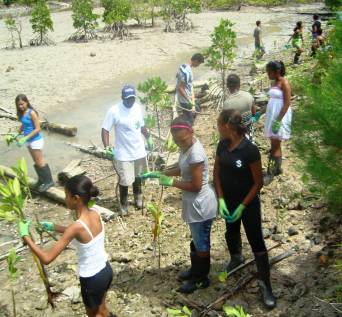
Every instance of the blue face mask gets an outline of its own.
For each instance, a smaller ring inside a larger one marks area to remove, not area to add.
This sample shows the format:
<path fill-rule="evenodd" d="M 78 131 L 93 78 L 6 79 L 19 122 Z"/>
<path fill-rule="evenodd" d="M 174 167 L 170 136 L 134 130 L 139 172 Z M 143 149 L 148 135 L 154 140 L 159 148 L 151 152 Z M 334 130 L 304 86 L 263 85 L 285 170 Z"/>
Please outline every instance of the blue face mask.
<path fill-rule="evenodd" d="M 135 101 L 135 97 L 129 97 L 131 98 L 123 99 L 123 103 L 126 108 L 130 108 L 134 105 Z"/>

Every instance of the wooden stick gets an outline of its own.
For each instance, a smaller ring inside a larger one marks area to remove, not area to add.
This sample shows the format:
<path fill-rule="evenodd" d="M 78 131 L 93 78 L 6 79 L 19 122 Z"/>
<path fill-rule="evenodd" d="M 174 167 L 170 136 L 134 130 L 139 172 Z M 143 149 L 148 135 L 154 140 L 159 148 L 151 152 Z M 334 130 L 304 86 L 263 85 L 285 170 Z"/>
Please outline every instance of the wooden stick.
<path fill-rule="evenodd" d="M 247 266 L 255 261 L 255 258 L 254 258 L 240 265 L 229 272 L 228 273 L 229 276 L 233 275 L 235 273 L 243 268 Z M 278 247 L 283 244 L 281 243 L 279 243 L 273 246 L 266 250 L 268 251 L 268 252 L 273 249 Z"/>
<path fill-rule="evenodd" d="M 255 278 L 256 274 L 255 270 L 251 273 L 247 273 L 240 279 L 238 281 L 235 285 L 233 289 L 230 289 L 227 291 L 221 296 L 213 302 L 208 305 L 207 305 L 206 309 L 201 312 L 199 316 L 206 316 L 209 311 L 213 309 L 214 306 L 226 300 L 236 292 L 245 286 L 251 281 Z M 298 248 L 295 246 L 293 247 L 287 251 L 270 259 L 270 264 L 271 266 L 291 256 L 295 253 L 296 253 L 295 249 Z"/>

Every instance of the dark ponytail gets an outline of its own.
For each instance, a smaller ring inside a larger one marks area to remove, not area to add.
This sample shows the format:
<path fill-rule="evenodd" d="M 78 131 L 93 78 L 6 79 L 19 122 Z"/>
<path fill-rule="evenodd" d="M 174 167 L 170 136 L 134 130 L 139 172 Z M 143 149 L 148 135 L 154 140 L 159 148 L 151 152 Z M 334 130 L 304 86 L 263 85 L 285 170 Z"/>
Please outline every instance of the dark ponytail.
<path fill-rule="evenodd" d="M 91 198 L 97 197 L 99 195 L 99 191 L 97 187 L 93 185 L 92 181 L 86 176 L 82 175 L 76 175 L 67 180 L 65 187 L 69 193 L 70 192 L 73 196 L 77 195 L 80 196 L 84 204 L 87 204 Z"/>
<path fill-rule="evenodd" d="M 231 125 L 236 132 L 240 135 L 243 136 L 247 132 L 247 128 L 243 121 L 241 114 L 237 111 L 232 109 L 227 109 L 229 110 L 224 110 L 220 113 L 219 117 L 221 121 L 225 124 L 227 124 Z"/>
<path fill-rule="evenodd" d="M 281 61 L 271 61 L 266 65 L 266 69 L 267 69 L 273 72 L 279 72 L 279 73 L 282 77 L 286 75 L 286 71 L 284 63 Z"/>

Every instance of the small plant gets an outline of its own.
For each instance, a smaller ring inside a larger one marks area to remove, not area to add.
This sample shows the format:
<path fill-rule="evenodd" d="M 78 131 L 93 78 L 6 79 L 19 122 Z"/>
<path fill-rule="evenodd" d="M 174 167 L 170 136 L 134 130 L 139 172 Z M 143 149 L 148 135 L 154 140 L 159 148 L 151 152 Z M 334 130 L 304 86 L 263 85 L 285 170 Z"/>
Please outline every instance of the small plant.
<path fill-rule="evenodd" d="M 240 306 L 233 307 L 231 306 L 223 306 L 223 310 L 227 316 L 228 317 L 251 317 L 251 315 L 243 311 L 245 310 Z"/>
<path fill-rule="evenodd" d="M 153 236 L 154 255 L 156 256 L 157 244 L 158 246 L 158 267 L 160 271 L 161 263 L 160 240 L 161 227 L 164 217 L 164 216 L 160 208 L 160 207 L 153 203 L 148 203 L 147 205 L 147 209 L 148 211 L 152 216 L 154 220 L 154 225 L 152 230 Z"/>
<path fill-rule="evenodd" d="M 170 32 L 174 31 L 179 32 L 183 32 L 192 29 L 192 22 L 187 16 L 188 13 L 191 12 L 199 13 L 201 10 L 201 0 L 172 0 L 168 1 L 164 1 L 162 9 L 162 15 L 164 20 L 166 24 L 165 28 L 165 32 Z"/>
<path fill-rule="evenodd" d="M 16 43 L 18 40 L 19 47 L 22 48 L 23 48 L 22 41 L 21 32 L 22 34 L 22 24 L 20 20 L 18 19 L 12 18 L 14 17 L 10 15 L 8 16 L 7 16 L 5 20 L 5 24 L 7 28 L 10 33 L 11 38 L 10 40 L 12 49 L 16 47 Z M 17 41 L 15 38 L 15 33 L 17 36 Z"/>
<path fill-rule="evenodd" d="M 54 43 L 50 40 L 47 35 L 48 31 L 53 31 L 53 24 L 49 8 L 47 5 L 45 0 L 37 0 L 32 10 L 30 22 L 32 26 L 33 32 L 37 36 L 30 41 L 30 45 L 49 45 Z"/>
<path fill-rule="evenodd" d="M 18 271 L 16 266 L 19 262 L 21 259 L 21 257 L 16 254 L 16 251 L 13 247 L 9 252 L 9 254 L 7 258 L 8 271 L 10 279 L 13 281 L 14 281 L 17 279 Z M 15 317 L 17 316 L 16 312 L 15 293 L 14 287 L 12 285 L 11 293 L 12 297 L 13 315 Z"/>
<path fill-rule="evenodd" d="M 21 158 L 16 167 L 12 167 L 13 172 L 17 175 L 13 179 L 5 177 L 5 171 L 0 168 L 0 176 L 3 180 L 3 183 L 0 183 L 0 219 L 13 222 L 25 221 L 26 219 L 24 212 L 24 208 L 27 198 L 31 197 L 30 191 L 28 185 L 28 181 L 27 166 L 24 158 Z M 36 255 L 32 253 L 41 278 L 47 291 L 48 301 L 52 307 L 54 307 L 53 298 L 55 294 L 51 290 L 47 275 L 43 266 Z"/>
<path fill-rule="evenodd" d="M 128 36 L 129 34 L 128 30 L 125 23 L 130 16 L 132 8 L 131 2 L 128 0 L 103 0 L 101 1 L 103 8 L 104 6 L 103 21 L 105 22 L 106 26 L 104 30 L 112 34 L 111 38 L 113 39 L 117 37 L 121 39 Z"/>
<path fill-rule="evenodd" d="M 223 272 L 219 272 L 218 277 L 218 278 L 221 283 L 225 283 L 227 280 L 229 275 L 228 272 L 224 271 Z"/>
<path fill-rule="evenodd" d="M 140 97 L 141 102 L 149 107 L 150 113 L 148 121 L 154 125 L 155 121 L 157 126 L 159 139 L 158 141 L 159 143 L 157 147 L 161 150 L 161 111 L 167 109 L 171 108 L 172 105 L 170 96 L 167 90 L 167 85 L 160 77 L 148 78 L 145 82 L 138 85 L 138 90 L 144 94 L 144 97 Z M 154 116 L 154 119 L 151 117 Z"/>
<path fill-rule="evenodd" d="M 187 306 L 183 306 L 183 307 L 180 311 L 180 309 L 167 308 L 167 312 L 169 316 L 180 317 L 191 317 L 192 313 L 192 312 Z"/>
<path fill-rule="evenodd" d="M 236 34 L 232 28 L 234 24 L 228 19 L 221 19 L 220 23 L 216 28 L 215 26 L 214 32 L 210 34 L 212 45 L 205 51 L 206 59 L 206 64 L 213 70 L 219 72 L 220 76 L 220 80 L 219 84 L 221 88 L 222 92 L 217 104 L 218 104 L 218 107 L 222 106 L 227 96 L 226 79 L 227 71 L 231 65 L 234 59 L 235 55 L 233 51 L 236 46 Z"/>
<path fill-rule="evenodd" d="M 73 14 L 72 12 L 73 25 L 76 31 L 69 39 L 75 41 L 82 41 L 86 42 L 97 37 L 95 32 L 95 28 L 99 25 L 98 24 L 97 20 L 99 16 L 93 12 L 92 1 L 90 0 L 72 0 L 72 8 Z"/>

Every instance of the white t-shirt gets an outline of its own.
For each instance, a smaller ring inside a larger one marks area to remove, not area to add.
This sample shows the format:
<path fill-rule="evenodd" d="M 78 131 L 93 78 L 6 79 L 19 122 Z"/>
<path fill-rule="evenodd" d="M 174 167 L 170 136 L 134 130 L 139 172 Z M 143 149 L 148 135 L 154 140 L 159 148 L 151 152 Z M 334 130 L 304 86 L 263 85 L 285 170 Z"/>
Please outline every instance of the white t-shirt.
<path fill-rule="evenodd" d="M 115 155 L 117 160 L 122 161 L 133 161 L 147 156 L 146 152 L 143 135 L 141 133 L 141 129 L 144 125 L 143 108 L 139 103 L 135 102 L 133 106 L 130 108 L 125 107 L 122 102 L 115 105 L 109 109 L 102 124 L 102 128 L 110 132 L 114 125 L 115 137 Z"/>

